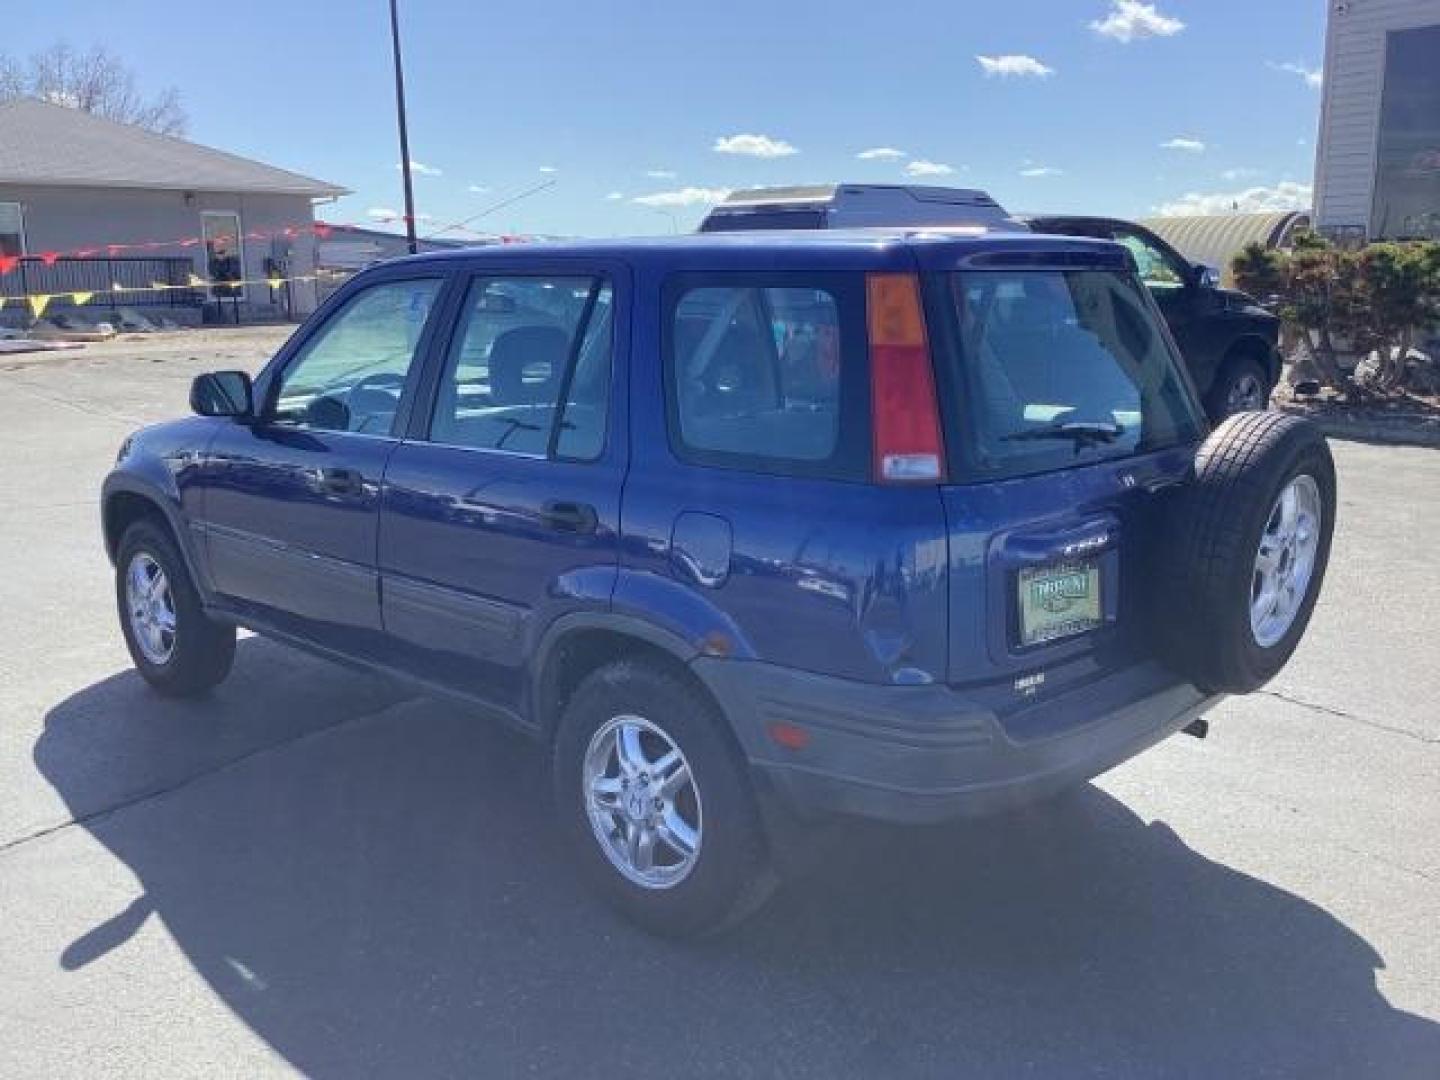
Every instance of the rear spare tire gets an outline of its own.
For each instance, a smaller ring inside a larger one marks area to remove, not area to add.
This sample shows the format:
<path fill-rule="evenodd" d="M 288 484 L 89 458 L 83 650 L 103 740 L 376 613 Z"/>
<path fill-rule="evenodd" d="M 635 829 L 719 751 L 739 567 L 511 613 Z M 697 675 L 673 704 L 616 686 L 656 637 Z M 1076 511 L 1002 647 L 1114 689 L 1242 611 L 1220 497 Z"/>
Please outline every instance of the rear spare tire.
<path fill-rule="evenodd" d="M 1250 412 L 1234 415 L 1218 426 L 1197 452 L 1193 476 L 1168 510 L 1162 558 L 1170 584 L 1156 613 L 1169 663 L 1202 689 L 1245 694 L 1267 683 L 1288 662 L 1307 626 L 1328 564 L 1335 517 L 1336 479 L 1330 450 L 1318 428 L 1307 420 L 1283 414 Z"/>

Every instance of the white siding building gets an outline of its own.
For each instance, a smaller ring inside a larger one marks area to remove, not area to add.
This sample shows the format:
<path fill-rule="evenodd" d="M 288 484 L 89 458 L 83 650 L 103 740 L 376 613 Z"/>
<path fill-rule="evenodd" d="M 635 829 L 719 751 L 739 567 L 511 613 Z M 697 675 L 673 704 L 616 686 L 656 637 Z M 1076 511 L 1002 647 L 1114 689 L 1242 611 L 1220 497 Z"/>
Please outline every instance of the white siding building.
<path fill-rule="evenodd" d="M 1315 215 L 1318 230 L 1350 239 L 1440 237 L 1440 0 L 1328 0 L 1323 96 L 1316 168 Z"/>

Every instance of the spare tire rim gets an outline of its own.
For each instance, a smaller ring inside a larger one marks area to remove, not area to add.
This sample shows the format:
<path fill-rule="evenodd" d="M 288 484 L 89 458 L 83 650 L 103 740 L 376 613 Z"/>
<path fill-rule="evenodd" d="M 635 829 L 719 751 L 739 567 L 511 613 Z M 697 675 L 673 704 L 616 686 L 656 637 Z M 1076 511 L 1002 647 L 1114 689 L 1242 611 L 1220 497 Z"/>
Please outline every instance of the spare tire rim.
<path fill-rule="evenodd" d="M 151 663 L 158 666 L 167 664 L 174 652 L 177 620 L 175 606 L 169 582 L 164 570 L 150 554 L 140 551 L 131 558 L 126 574 L 126 598 L 132 635 L 143 656 Z"/>
<path fill-rule="evenodd" d="M 590 741 L 582 767 L 583 796 L 593 833 L 610 862 L 627 880 L 649 890 L 675 887 L 691 873 L 697 863 L 702 841 L 702 819 L 700 797 L 689 762 L 674 740 L 658 725 L 637 715 L 615 716 L 599 728 Z"/>
<path fill-rule="evenodd" d="M 1281 490 L 1272 507 L 1259 543 L 1252 576 L 1250 618 L 1252 634 L 1256 643 L 1263 648 L 1273 647 L 1289 632 L 1306 598 L 1316 563 L 1323 514 L 1319 488 L 1313 476 L 1302 474 L 1296 476 Z"/>

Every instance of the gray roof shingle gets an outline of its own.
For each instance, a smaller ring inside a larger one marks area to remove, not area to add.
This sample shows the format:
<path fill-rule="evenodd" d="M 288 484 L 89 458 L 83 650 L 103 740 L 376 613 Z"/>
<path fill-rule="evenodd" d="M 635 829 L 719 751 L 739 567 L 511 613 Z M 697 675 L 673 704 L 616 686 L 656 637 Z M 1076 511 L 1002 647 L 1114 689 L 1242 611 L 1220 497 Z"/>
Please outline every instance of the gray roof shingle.
<path fill-rule="evenodd" d="M 25 98 L 0 103 L 0 183 L 102 187 L 153 188 L 172 190 L 283 194 L 323 197 L 349 194 L 343 187 L 170 136 L 164 136 L 40 100 Z"/>

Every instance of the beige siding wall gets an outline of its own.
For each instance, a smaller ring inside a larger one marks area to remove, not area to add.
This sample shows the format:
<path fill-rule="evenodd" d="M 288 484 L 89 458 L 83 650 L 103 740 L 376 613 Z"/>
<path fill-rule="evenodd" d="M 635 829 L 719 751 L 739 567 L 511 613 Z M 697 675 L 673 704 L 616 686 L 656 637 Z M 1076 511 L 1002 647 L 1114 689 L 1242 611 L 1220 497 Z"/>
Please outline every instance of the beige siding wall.
<path fill-rule="evenodd" d="M 177 239 L 200 236 L 202 210 L 231 210 L 239 213 L 242 231 L 272 233 L 294 225 L 308 228 L 314 218 L 311 201 L 303 196 L 223 194 L 196 192 L 188 205 L 181 191 L 12 186 L 0 184 L 0 202 L 20 202 L 23 207 L 27 254 L 37 254 L 49 250 L 65 252 L 108 244 Z M 288 251 L 291 275 L 309 275 L 314 273 L 316 241 L 308 231 L 290 239 L 274 241 Z M 245 240 L 243 256 L 245 278 L 262 278 L 265 258 L 272 256 L 272 240 Z M 139 254 L 188 257 L 194 262 L 197 274 L 206 275 L 204 248 L 199 247 L 169 247 Z M 316 295 L 313 281 L 292 285 L 292 302 L 297 316 L 314 310 Z M 270 303 L 269 287 L 250 287 L 245 298 L 256 305 Z"/>
<path fill-rule="evenodd" d="M 1440 0 L 1329 0 L 1321 126 L 1317 149 L 1316 224 L 1322 230 L 1357 228 L 1368 232 L 1371 216 L 1387 31 L 1440 24 Z"/>

